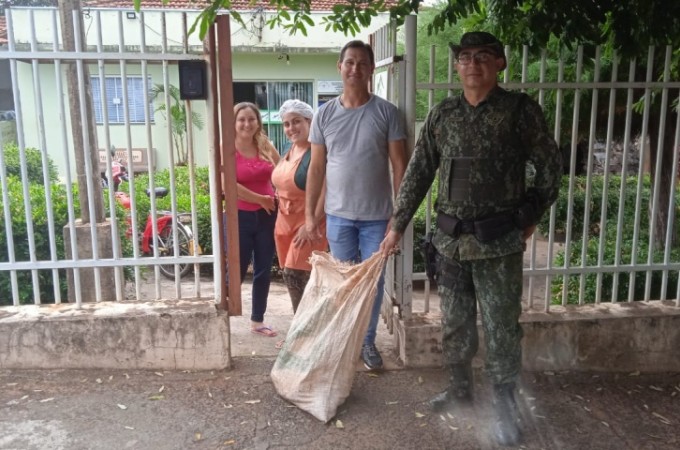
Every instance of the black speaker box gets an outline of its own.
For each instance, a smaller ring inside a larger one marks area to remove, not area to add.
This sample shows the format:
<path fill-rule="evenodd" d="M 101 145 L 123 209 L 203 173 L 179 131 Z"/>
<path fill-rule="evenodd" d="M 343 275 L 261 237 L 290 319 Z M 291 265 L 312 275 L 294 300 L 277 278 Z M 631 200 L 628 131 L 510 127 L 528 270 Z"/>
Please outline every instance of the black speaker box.
<path fill-rule="evenodd" d="M 206 62 L 202 60 L 187 60 L 178 62 L 179 69 L 180 99 L 187 100 L 207 99 Z"/>

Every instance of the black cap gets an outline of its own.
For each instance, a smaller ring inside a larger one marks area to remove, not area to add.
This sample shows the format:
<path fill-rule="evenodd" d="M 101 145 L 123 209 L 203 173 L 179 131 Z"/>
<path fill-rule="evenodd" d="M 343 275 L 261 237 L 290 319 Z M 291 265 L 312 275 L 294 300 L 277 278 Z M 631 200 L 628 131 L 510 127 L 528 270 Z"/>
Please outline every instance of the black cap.
<path fill-rule="evenodd" d="M 500 70 L 503 70 L 507 64 L 507 61 L 504 52 L 503 44 L 491 33 L 480 31 L 473 32 L 464 33 L 460 40 L 460 44 L 458 45 L 451 43 L 449 45 L 454 54 L 455 58 L 463 50 L 471 48 L 487 48 L 494 52 L 498 56 L 503 58 L 505 63 L 503 68 Z"/>

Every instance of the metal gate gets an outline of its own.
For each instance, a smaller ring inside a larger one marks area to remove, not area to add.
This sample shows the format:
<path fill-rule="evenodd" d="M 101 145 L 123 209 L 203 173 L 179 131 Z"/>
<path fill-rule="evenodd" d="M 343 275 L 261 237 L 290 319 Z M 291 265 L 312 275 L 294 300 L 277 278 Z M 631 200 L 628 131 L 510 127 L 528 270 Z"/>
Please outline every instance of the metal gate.
<path fill-rule="evenodd" d="M 201 286 L 200 263 L 210 263 L 219 271 L 218 257 L 199 249 L 219 248 L 218 215 L 211 198 L 219 197 L 216 177 L 197 172 L 195 162 L 201 158 L 212 167 L 214 147 L 207 131 L 201 132 L 190 123 L 183 138 L 188 150 L 182 167 L 178 167 L 174 107 L 188 116 L 203 114 L 209 129 L 213 125 L 212 110 L 201 101 L 179 101 L 173 96 L 178 85 L 178 62 L 207 60 L 202 43 L 195 35 L 187 38 L 187 12 L 159 10 L 135 13 L 103 8 L 72 12 L 61 17 L 57 8 L 7 8 L 7 51 L 0 51 L 0 59 L 9 60 L 16 113 L 17 154 L 17 174 L 7 174 L 10 151 L 0 151 L 0 176 L 4 219 L 2 232 L 7 262 L 0 262 L 0 283 L 4 304 L 62 302 L 67 279 L 69 300 L 80 306 L 82 301 L 124 300 L 125 278 L 133 280 L 137 300 L 143 284 L 154 283 L 156 299 L 220 297 L 219 286 L 206 291 Z M 124 159 L 131 179 L 124 190 L 131 203 L 123 210 L 115 188 L 101 188 L 100 170 L 108 181 L 112 181 L 118 157 Z M 193 285 L 182 290 L 180 267 L 193 266 Z M 161 268 L 174 280 L 171 289 L 161 290 Z M 212 152 L 195 152 L 195 140 L 200 140 Z M 167 238 L 167 247 L 161 247 L 160 236 Z M 67 31 L 71 28 L 73 41 L 69 45 Z M 155 188 L 167 187 L 167 197 Z M 80 216 L 90 218 L 78 226 Z M 77 189 L 88 193 L 79 199 Z M 88 209 L 81 204 L 82 198 L 89 202 Z M 30 170 L 41 169 L 36 178 Z"/>

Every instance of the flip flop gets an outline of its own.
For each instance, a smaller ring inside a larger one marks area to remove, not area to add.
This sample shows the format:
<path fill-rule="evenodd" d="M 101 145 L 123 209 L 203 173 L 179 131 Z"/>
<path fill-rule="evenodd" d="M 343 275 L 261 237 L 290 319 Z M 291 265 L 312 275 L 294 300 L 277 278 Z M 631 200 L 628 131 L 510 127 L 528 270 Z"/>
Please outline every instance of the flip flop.
<path fill-rule="evenodd" d="M 270 326 L 264 325 L 263 325 L 256 328 L 252 328 L 251 331 L 252 333 L 257 334 L 268 337 L 273 337 L 277 336 L 277 332 L 273 330 Z"/>

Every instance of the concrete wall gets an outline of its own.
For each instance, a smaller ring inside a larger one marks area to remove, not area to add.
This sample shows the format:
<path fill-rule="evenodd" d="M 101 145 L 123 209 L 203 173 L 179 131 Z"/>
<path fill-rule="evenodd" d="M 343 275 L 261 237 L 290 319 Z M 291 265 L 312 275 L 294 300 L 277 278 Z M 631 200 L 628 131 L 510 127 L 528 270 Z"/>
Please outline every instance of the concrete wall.
<path fill-rule="evenodd" d="M 216 310 L 214 302 L 203 300 L 185 301 L 133 302 L 86 304 L 79 311 L 74 304 L 9 307 L 0 308 L 0 369 L 100 368 L 133 369 L 201 370 L 223 369 L 230 367 L 229 344 L 229 320 L 227 314 Z"/>
<path fill-rule="evenodd" d="M 552 307 L 550 313 L 525 311 L 520 320 L 524 332 L 523 345 L 523 369 L 531 371 L 576 371 L 653 372 L 680 371 L 680 310 L 670 301 L 641 302 L 593 305 L 574 307 Z M 442 365 L 441 327 L 439 314 L 416 315 L 408 322 L 398 321 L 394 324 L 396 346 L 406 367 L 429 367 Z M 480 349 L 477 356 L 477 363 L 482 364 L 485 353 L 483 331 L 479 325 Z"/>

